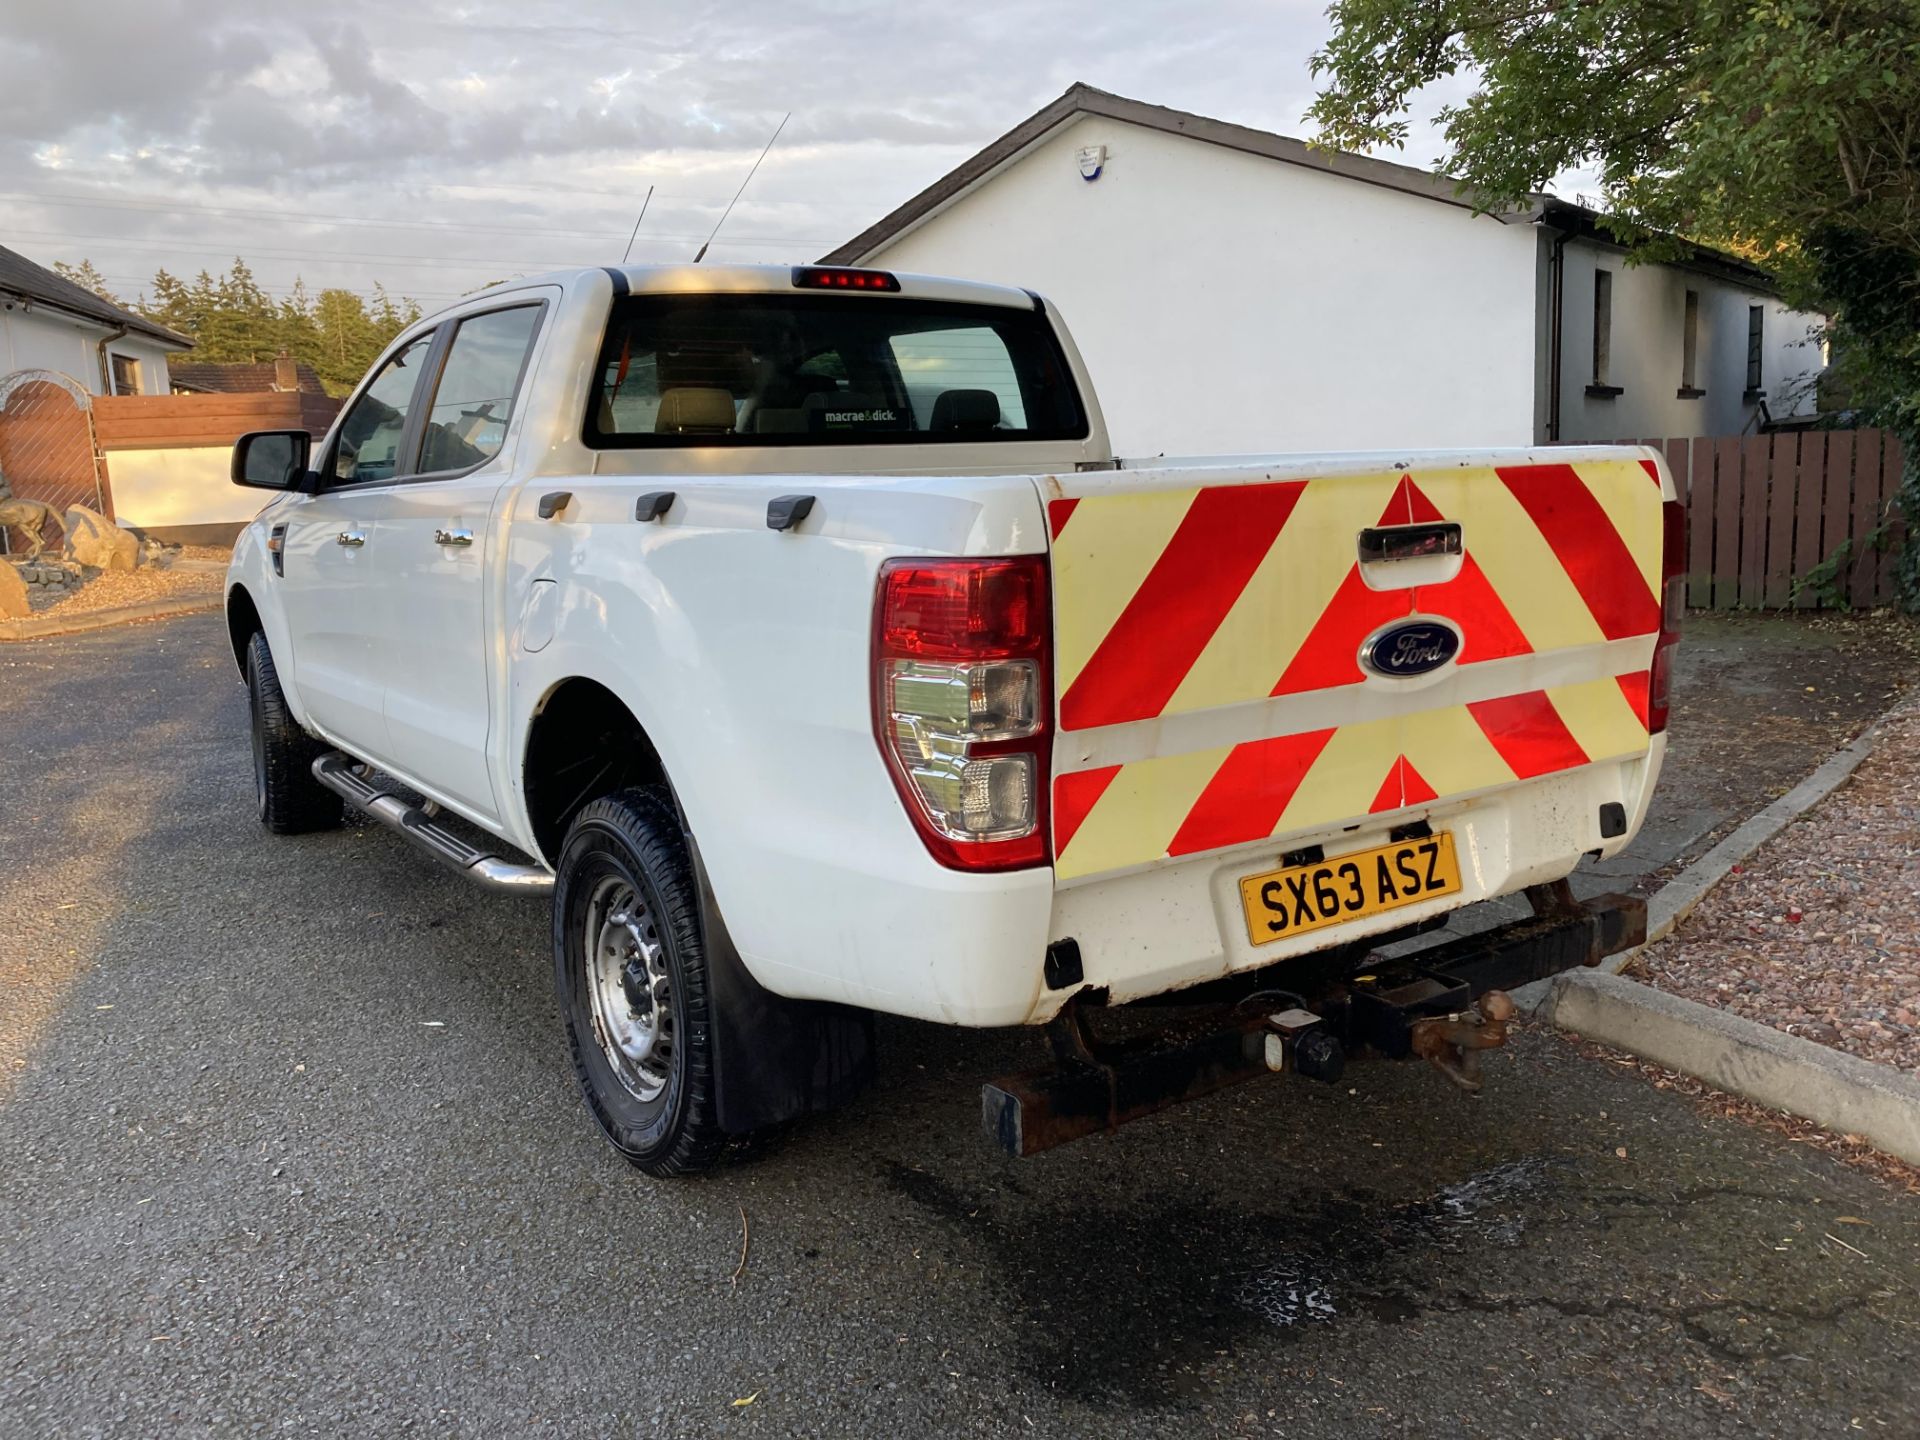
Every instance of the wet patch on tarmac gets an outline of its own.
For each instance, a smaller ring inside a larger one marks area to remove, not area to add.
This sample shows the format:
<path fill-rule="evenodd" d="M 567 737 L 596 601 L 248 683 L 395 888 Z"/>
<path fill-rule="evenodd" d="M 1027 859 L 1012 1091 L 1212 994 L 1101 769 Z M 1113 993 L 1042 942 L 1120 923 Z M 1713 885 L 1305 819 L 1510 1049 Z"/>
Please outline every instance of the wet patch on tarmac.
<path fill-rule="evenodd" d="M 1649 1220 L 1669 1225 L 1689 1213 L 1702 1228 L 1742 1227 L 1787 1197 L 1731 1186 L 1646 1196 L 1591 1181 L 1564 1155 L 1526 1154 L 1486 1166 L 1413 1201 L 1393 1200 L 1363 1188 L 1305 1198 L 1285 1214 L 1257 1213 L 1199 1196 L 1123 1208 L 1062 1208 L 1029 1201 L 1003 1184 L 977 1197 L 931 1173 L 894 1160 L 881 1170 L 886 1185 L 983 1250 L 1013 1330 L 1009 1344 L 1029 1381 L 1084 1403 L 1106 1406 L 1177 1406 L 1214 1395 L 1208 1374 L 1223 1357 L 1256 1347 L 1264 1354 L 1348 1323 L 1392 1327 L 1436 1316 L 1540 1315 L 1539 1324 L 1624 1319 L 1697 1346 L 1701 1358 L 1728 1365 L 1797 1358 L 1798 1335 L 1831 1326 L 1864 1303 L 1857 1295 L 1824 1304 L 1763 1290 L 1745 1296 L 1697 1290 L 1677 1277 L 1670 1293 L 1593 1290 L 1556 1294 L 1552 1254 L 1569 1243 Z M 1699 1212 L 1714 1206 L 1736 1208 L 1713 1220 Z"/>

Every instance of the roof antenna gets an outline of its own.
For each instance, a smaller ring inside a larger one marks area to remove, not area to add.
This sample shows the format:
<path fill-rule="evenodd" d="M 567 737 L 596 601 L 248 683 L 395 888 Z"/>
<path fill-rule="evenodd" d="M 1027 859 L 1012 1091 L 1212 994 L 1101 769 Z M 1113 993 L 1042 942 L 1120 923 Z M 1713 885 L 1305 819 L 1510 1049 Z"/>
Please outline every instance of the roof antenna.
<path fill-rule="evenodd" d="M 654 187 L 650 185 L 625 251 L 624 251 L 621 263 L 624 267 L 627 263 L 640 226 L 650 202 Z"/>
<path fill-rule="evenodd" d="M 713 229 L 706 242 L 702 244 L 692 263 L 701 263 L 707 251 L 742 194 L 791 117 L 789 111 L 776 128 L 763 150 Z"/>

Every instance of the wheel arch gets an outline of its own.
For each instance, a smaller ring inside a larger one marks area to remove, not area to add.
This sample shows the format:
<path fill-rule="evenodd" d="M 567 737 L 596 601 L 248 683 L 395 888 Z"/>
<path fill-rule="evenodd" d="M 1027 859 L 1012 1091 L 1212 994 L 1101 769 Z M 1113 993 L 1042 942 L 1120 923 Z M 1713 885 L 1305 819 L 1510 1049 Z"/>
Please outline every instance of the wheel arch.
<path fill-rule="evenodd" d="M 520 752 L 521 776 L 528 828 L 542 859 L 555 863 L 569 826 L 581 809 L 596 799 L 628 787 L 660 785 L 672 793 L 672 784 L 653 738 L 632 707 L 610 686 L 592 676 L 573 674 L 552 683 L 534 708 Z"/>
<path fill-rule="evenodd" d="M 244 678 L 246 672 L 248 641 L 253 633 L 266 630 L 258 607 L 244 584 L 234 584 L 228 591 L 225 610 L 231 649 L 237 666 Z"/>

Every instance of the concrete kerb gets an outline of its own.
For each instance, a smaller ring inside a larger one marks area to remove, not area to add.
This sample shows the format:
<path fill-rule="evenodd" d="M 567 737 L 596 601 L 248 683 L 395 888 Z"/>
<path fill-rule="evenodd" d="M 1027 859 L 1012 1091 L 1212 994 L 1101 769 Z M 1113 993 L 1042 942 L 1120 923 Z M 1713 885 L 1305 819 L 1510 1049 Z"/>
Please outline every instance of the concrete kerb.
<path fill-rule="evenodd" d="M 161 619 L 219 609 L 224 603 L 224 596 L 216 594 L 149 601 L 132 605 L 62 616 L 54 613 L 0 621 L 0 642 L 21 641 L 99 630 L 123 623 Z"/>
<path fill-rule="evenodd" d="M 1558 976 L 1536 1015 L 1560 1028 L 1701 1079 L 1716 1088 L 1766 1106 L 1798 1115 L 1836 1133 L 1858 1135 L 1881 1151 L 1920 1165 L 1920 1082 L 1904 1073 L 1615 975 L 1583 970 Z"/>
<path fill-rule="evenodd" d="M 1621 977 L 1640 949 L 1609 958 L 1599 969 L 1572 971 L 1514 992 L 1517 1003 L 1550 1024 L 1700 1079 L 1723 1091 L 1800 1116 L 1837 1133 L 1860 1135 L 1877 1149 L 1920 1165 L 1920 1081 L 1901 1072 Z M 1834 791 L 1876 747 L 1878 724 L 1822 764 L 1800 784 L 1757 813 L 1658 891 L 1649 901 L 1648 944 L 1667 936 L 1730 870 Z"/>

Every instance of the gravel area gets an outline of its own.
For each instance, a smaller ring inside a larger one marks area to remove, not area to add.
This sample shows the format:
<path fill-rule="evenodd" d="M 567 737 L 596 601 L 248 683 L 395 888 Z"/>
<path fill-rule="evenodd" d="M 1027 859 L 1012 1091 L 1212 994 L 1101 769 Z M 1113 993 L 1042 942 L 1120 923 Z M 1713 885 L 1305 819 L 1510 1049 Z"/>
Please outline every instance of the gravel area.
<path fill-rule="evenodd" d="M 1920 704 L 1909 701 L 1888 716 L 1877 747 L 1846 784 L 1755 854 L 1717 887 L 1671 937 L 1647 950 L 1632 972 L 1660 988 L 1870 1060 L 1920 1071 Z"/>
<path fill-rule="evenodd" d="M 81 614 L 92 611 L 112 611 L 124 605 L 139 605 L 159 599 L 187 599 L 196 595 L 219 595 L 231 552 L 216 545 L 188 545 L 166 558 L 164 564 L 142 564 L 138 570 L 105 570 L 69 595 L 28 595 L 35 614 Z"/>

